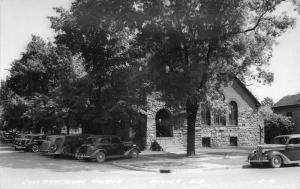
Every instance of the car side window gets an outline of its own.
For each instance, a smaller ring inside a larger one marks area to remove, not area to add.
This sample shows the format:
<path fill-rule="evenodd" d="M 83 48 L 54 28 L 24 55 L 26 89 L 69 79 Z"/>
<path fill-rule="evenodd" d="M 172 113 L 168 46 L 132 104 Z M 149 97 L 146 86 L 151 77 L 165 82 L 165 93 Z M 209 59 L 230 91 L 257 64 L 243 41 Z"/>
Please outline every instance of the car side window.
<path fill-rule="evenodd" d="M 105 138 L 101 140 L 101 143 L 108 144 L 110 143 L 109 139 L 107 138 Z"/>
<path fill-rule="evenodd" d="M 111 143 L 115 143 L 119 144 L 120 142 L 119 138 L 115 137 L 114 136 L 111 140 Z"/>
<path fill-rule="evenodd" d="M 292 138 L 289 142 L 289 144 L 300 144 L 300 138 Z"/>

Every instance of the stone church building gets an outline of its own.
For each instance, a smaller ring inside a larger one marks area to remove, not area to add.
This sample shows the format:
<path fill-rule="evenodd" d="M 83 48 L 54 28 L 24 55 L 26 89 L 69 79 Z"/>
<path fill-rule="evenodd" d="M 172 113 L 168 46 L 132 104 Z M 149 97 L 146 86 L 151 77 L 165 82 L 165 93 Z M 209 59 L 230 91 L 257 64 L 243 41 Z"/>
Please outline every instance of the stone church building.
<path fill-rule="evenodd" d="M 200 105 L 199 108 L 196 120 L 195 136 L 196 150 L 201 148 L 210 147 L 241 146 L 253 146 L 263 142 L 264 140 L 263 120 L 259 118 L 256 112 L 260 104 L 254 96 L 241 81 L 234 77 L 232 82 L 226 86 L 222 87 L 224 97 L 226 102 L 229 105 L 228 112 L 222 114 L 220 111 L 212 111 L 204 106 Z M 173 152 L 186 150 L 187 136 L 187 126 L 185 112 L 175 114 L 174 112 L 166 107 L 164 102 L 159 100 L 161 95 L 159 92 L 154 92 L 147 96 L 147 109 L 146 144 L 147 144 L 146 148 L 149 148 L 151 143 L 155 140 L 160 144 L 165 151 Z"/>

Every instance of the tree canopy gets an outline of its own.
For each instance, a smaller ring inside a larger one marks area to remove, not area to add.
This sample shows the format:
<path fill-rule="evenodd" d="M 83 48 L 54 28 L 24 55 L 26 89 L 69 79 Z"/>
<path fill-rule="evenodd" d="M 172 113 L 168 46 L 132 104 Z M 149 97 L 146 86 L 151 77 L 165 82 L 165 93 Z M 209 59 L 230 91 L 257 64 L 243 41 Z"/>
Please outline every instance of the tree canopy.
<path fill-rule="evenodd" d="M 115 119 L 125 119 L 133 121 L 138 112 L 145 112 L 145 96 L 152 91 L 160 91 L 167 106 L 177 109 L 186 108 L 188 128 L 188 155 L 195 155 L 195 121 L 200 102 L 212 106 L 219 105 L 223 100 L 221 86 L 230 82 L 233 75 L 243 82 L 252 81 L 267 84 L 273 82 L 273 74 L 267 68 L 271 57 L 274 44 L 279 36 L 294 25 L 295 21 L 284 13 L 280 14 L 276 13 L 276 8 L 286 0 L 245 0 L 241 1 L 223 0 L 129 0 L 125 1 L 115 0 L 74 0 L 70 9 L 56 8 L 57 16 L 50 17 L 51 27 L 56 32 L 55 43 L 46 43 L 38 37 L 34 36 L 20 59 L 15 61 L 12 66 L 11 75 L 7 82 L 7 86 L 18 96 L 31 100 L 30 107 L 25 116 L 30 117 L 46 117 L 50 119 L 54 115 L 70 125 L 83 120 L 89 120 L 89 123 L 100 123 L 104 120 Z"/>

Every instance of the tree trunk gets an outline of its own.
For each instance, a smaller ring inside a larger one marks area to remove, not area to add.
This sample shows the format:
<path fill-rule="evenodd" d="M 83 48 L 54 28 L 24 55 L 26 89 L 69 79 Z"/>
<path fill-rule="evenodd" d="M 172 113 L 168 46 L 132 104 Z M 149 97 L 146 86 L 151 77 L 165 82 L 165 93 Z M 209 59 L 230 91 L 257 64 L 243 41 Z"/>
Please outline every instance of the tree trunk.
<path fill-rule="evenodd" d="M 197 113 L 199 106 L 197 97 L 193 96 L 188 98 L 186 103 L 187 121 L 187 156 L 194 156 L 195 154 L 195 125 Z"/>
<path fill-rule="evenodd" d="M 67 135 L 71 134 L 70 133 L 70 127 L 71 126 L 67 125 Z"/>

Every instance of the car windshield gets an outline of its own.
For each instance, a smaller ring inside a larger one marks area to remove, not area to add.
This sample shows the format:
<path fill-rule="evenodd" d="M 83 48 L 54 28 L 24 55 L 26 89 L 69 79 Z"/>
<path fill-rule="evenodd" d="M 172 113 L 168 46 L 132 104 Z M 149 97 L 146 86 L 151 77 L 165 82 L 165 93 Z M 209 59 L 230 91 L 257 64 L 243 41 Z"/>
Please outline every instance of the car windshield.
<path fill-rule="evenodd" d="M 286 144 L 288 137 L 286 136 L 282 136 L 280 137 L 276 137 L 272 139 L 270 143 L 273 144 Z"/>

